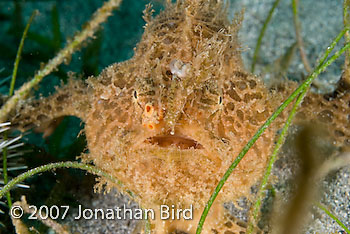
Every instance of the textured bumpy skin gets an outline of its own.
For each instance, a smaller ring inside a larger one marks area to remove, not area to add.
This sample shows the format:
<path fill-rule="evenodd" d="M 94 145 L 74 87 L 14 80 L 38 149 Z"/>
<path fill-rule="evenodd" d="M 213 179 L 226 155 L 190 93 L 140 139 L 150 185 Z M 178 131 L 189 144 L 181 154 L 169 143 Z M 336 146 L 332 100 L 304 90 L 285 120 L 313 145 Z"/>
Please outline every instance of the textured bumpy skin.
<path fill-rule="evenodd" d="M 60 117 L 69 115 L 78 117 L 85 121 L 91 108 L 91 90 L 84 81 L 71 77 L 66 85 L 60 88 L 57 88 L 55 94 L 47 98 L 42 97 L 37 100 L 28 100 L 25 102 L 21 102 L 18 106 L 16 115 L 12 119 L 13 126 L 23 131 L 33 126 L 38 126 L 43 127 L 43 125 L 47 126 L 51 121 Z"/>
<path fill-rule="evenodd" d="M 339 83 L 337 90 L 333 93 L 328 95 L 321 95 L 311 94 L 306 97 L 302 105 L 302 110 L 299 114 L 299 119 L 303 119 L 314 120 L 325 127 L 328 131 L 335 146 L 341 147 L 343 151 L 350 151 L 350 89 L 342 90 L 342 79 Z"/>
<path fill-rule="evenodd" d="M 80 117 L 85 123 L 85 132 L 90 153 L 84 157 L 84 161 L 91 161 L 97 166 L 119 179 L 137 195 L 143 207 L 156 207 L 160 204 L 176 205 L 185 208 L 193 204 L 197 221 L 205 203 L 228 167 L 243 147 L 295 85 L 283 87 L 283 89 L 267 89 L 259 78 L 246 72 L 242 64 L 237 36 L 240 20 L 231 23 L 227 19 L 225 8 L 219 1 L 178 1 L 173 4 L 167 3 L 166 9 L 153 19 L 149 14 L 144 15 L 147 23 L 143 37 L 135 50 L 135 56 L 127 61 L 109 66 L 97 77 L 88 78 L 87 85 L 81 81 L 72 80 L 54 95 L 23 106 L 14 120 L 22 128 L 31 123 L 41 125 L 47 119 L 52 119 L 64 115 L 74 115 Z M 231 201 L 243 196 L 250 197 L 250 187 L 259 181 L 266 165 L 268 156 L 273 145 L 276 130 L 282 126 L 283 117 L 270 126 L 243 159 L 225 184 L 216 202 L 220 208 L 223 201 Z M 349 106 L 350 94 L 345 92 L 341 97 L 327 98 L 313 93 L 305 99 L 299 118 L 317 119 L 329 125 L 337 144 L 349 144 Z M 244 233 L 244 224 L 233 225 L 232 218 L 223 215 L 223 211 L 213 211 L 204 227 L 204 233 Z M 154 231 L 158 233 L 193 233 L 196 225 L 188 221 L 166 222 L 157 220 Z M 100 178 L 102 182 L 111 187 L 117 186 Z"/>

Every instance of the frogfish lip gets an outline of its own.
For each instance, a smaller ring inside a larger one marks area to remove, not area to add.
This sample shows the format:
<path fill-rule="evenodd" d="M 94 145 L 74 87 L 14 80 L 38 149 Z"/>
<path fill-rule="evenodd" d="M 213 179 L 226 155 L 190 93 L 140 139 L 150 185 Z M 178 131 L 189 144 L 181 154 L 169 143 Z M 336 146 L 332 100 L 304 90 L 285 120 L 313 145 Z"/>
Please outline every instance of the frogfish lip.
<path fill-rule="evenodd" d="M 182 150 L 191 149 L 202 149 L 204 148 L 200 143 L 189 137 L 175 134 L 176 135 L 159 135 L 150 137 L 145 140 L 145 143 L 153 144 L 163 148 L 176 147 Z"/>

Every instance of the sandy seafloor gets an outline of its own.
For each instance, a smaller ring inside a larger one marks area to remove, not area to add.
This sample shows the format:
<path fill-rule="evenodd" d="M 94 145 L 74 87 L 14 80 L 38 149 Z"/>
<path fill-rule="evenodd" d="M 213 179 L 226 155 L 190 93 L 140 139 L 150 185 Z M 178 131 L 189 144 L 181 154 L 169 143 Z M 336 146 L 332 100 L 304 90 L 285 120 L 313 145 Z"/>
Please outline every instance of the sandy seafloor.
<path fill-rule="evenodd" d="M 332 40 L 342 30 L 342 0 L 302 0 L 300 4 L 300 20 L 302 24 L 302 32 L 308 57 L 313 68 L 317 60 Z M 121 10 L 115 13 L 104 26 L 104 38 L 101 51 L 101 69 L 109 64 L 129 58 L 132 54 L 132 49 L 139 39 L 142 32 L 142 24 L 141 13 L 146 1 L 132 0 L 125 0 Z M 279 5 L 266 32 L 260 53 L 260 59 L 256 69 L 256 74 L 261 74 L 264 79 L 268 81 L 274 77 L 271 73 L 265 72 L 264 67 L 271 65 L 277 59 L 282 56 L 295 40 L 294 28 L 292 18 L 291 1 L 282 0 Z M 243 25 L 239 35 L 241 41 L 244 61 L 247 68 L 249 68 L 259 31 L 274 0 L 231 0 L 230 14 L 245 9 Z M 344 224 L 350 227 L 350 168 L 344 168 L 326 177 L 320 184 L 321 202 L 327 206 Z M 68 16 L 59 18 L 65 36 L 72 35 L 96 8 L 101 5 L 101 1 L 83 0 L 74 1 L 60 1 L 57 9 Z M 136 225 L 136 221 L 126 220 L 73 220 L 72 216 L 67 219 L 67 225 L 71 226 L 73 232 L 90 233 L 131 233 Z M 314 207 L 308 216 L 311 218 L 305 229 L 304 233 L 337 233 L 343 230 L 322 211 Z M 116 197 L 114 191 L 108 195 L 98 194 L 91 200 L 82 196 L 81 201 L 84 206 L 92 209 L 97 208 L 109 208 L 126 206 L 134 208 L 138 206 L 123 195 Z M 340 76 L 343 58 L 329 68 L 326 73 L 321 76 L 318 82 L 321 91 L 330 91 Z M 279 161 L 273 173 L 281 179 L 275 183 L 282 185 L 292 177 L 295 164 L 288 159 L 288 152 L 284 158 Z M 45 13 L 55 1 L 44 1 L 36 2 L 26 2 L 27 12 L 25 18 L 29 16 L 32 9 L 39 8 L 42 13 L 33 27 L 41 27 L 45 32 Z M 305 73 L 297 51 L 287 74 L 288 78 L 299 81 Z M 239 209 L 231 204 L 225 204 L 230 211 L 244 221 L 247 217 L 247 210 L 248 204 L 241 201 L 243 209 Z M 11 2 L 2 2 L 0 6 L 5 6 L 11 8 Z M 282 193 L 288 189 L 279 186 Z M 129 24 L 135 20 L 135 24 Z"/>

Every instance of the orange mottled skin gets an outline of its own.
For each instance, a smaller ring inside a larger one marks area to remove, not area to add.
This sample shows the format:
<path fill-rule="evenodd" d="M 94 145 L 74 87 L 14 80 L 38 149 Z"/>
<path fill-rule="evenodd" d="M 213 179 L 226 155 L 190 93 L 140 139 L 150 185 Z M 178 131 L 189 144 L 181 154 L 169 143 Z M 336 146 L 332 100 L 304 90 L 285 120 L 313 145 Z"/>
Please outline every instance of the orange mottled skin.
<path fill-rule="evenodd" d="M 146 16 L 148 20 L 142 39 L 135 49 L 135 54 L 130 60 L 109 66 L 97 77 L 92 77 L 86 82 L 71 79 L 67 85 L 57 91 L 53 96 L 35 101 L 31 104 L 24 105 L 13 122 L 24 128 L 31 123 L 38 125 L 63 115 L 74 115 L 80 117 L 85 123 L 85 132 L 88 144 L 89 154 L 84 156 L 84 161 L 91 161 L 97 166 L 121 180 L 125 186 L 136 194 L 143 207 L 156 207 L 160 204 L 173 204 L 185 208 L 192 204 L 195 208 L 196 217 L 192 224 L 186 221 L 169 222 L 155 221 L 155 232 L 159 233 L 175 231 L 177 228 L 193 234 L 201 210 L 228 167 L 244 146 L 262 124 L 272 113 L 287 94 L 291 92 L 294 84 L 276 88 L 267 88 L 259 78 L 245 71 L 240 56 L 240 47 L 236 36 L 240 21 L 228 22 L 225 9 L 219 1 L 179 1 L 173 4 L 168 3 L 166 9 L 156 17 Z M 239 231 L 245 229 L 240 225 L 223 225 L 228 219 L 220 209 L 221 203 L 234 200 L 243 196 L 250 197 L 250 187 L 258 182 L 265 168 L 270 151 L 273 145 L 275 132 L 282 126 L 283 116 L 269 127 L 243 159 L 225 184 L 217 200 L 216 210 L 205 226 L 204 232 L 210 233 L 213 228 L 219 233 L 225 230 Z M 349 101 L 349 93 L 343 92 L 341 97 L 327 98 L 321 95 L 311 94 L 305 100 L 299 115 L 300 119 L 317 119 L 322 123 L 327 123 L 337 145 L 349 145 L 350 128 Z M 101 178 L 101 183 L 106 183 L 111 187 L 117 186 Z"/>

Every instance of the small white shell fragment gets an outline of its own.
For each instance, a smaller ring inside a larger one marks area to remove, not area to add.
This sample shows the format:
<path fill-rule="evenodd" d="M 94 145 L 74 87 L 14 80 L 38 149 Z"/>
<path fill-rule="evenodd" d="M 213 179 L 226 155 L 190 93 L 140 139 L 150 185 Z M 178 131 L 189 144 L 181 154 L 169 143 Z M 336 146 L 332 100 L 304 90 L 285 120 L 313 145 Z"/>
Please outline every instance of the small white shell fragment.
<path fill-rule="evenodd" d="M 107 88 L 109 89 L 105 89 L 104 91 L 100 96 L 101 99 L 106 100 L 110 99 L 111 95 L 112 97 L 111 90 L 112 89 Z"/>
<path fill-rule="evenodd" d="M 104 95 L 106 94 L 101 94 L 103 95 L 100 95 L 100 98 L 103 100 L 108 100 L 109 99 L 108 96 Z"/>
<path fill-rule="evenodd" d="M 186 76 L 190 68 L 190 66 L 189 64 L 185 64 L 180 60 L 175 59 L 170 62 L 169 67 L 172 74 L 178 76 L 176 77 L 182 78 Z"/>

